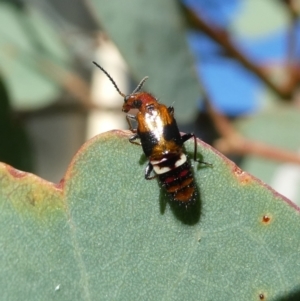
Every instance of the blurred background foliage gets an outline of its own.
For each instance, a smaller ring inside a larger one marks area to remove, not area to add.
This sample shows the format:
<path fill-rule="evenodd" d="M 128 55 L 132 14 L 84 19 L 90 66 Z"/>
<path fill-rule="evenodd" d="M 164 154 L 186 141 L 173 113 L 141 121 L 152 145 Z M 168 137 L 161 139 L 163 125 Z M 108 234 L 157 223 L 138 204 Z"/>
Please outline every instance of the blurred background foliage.
<path fill-rule="evenodd" d="M 138 81 L 147 74 L 150 78 L 144 87 L 167 105 L 174 105 L 181 131 L 193 131 L 201 138 L 227 155 L 243 168 L 269 184 L 300 205 L 300 147 L 299 88 L 300 28 L 298 19 L 300 0 L 267 1 L 255 0 L 200 0 L 164 1 L 128 0 L 124 1 L 82 0 L 67 1 L 55 0 L 1 0 L 0 8 L 0 160 L 26 171 L 32 171 L 53 182 L 58 182 L 63 175 L 72 157 L 85 140 L 98 133 L 115 128 L 127 128 L 124 115 L 121 111 L 122 100 L 106 77 L 91 63 L 94 59 L 110 73 L 124 93 L 129 93 Z"/>

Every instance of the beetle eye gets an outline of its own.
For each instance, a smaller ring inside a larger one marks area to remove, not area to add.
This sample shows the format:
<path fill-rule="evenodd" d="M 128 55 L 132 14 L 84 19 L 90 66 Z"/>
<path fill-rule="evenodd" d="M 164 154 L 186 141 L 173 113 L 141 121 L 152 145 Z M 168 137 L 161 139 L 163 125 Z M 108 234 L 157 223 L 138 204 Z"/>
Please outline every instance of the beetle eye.
<path fill-rule="evenodd" d="M 134 99 L 133 106 L 136 108 L 140 108 L 142 104 L 142 101 L 139 99 L 135 100 Z"/>

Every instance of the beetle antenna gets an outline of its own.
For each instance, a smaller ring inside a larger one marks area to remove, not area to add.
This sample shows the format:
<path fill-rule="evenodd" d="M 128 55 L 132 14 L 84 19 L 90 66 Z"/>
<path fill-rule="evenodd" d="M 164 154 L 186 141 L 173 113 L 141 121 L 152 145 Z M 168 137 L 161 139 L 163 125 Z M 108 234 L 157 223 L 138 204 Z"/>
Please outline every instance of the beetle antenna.
<path fill-rule="evenodd" d="M 147 76 L 143 78 L 135 89 L 131 94 L 133 94 L 139 91 L 142 87 L 145 82 L 149 77 Z"/>
<path fill-rule="evenodd" d="M 105 73 L 105 74 L 110 80 L 116 89 L 119 94 L 123 97 L 125 98 L 126 95 L 120 91 L 120 90 L 115 82 L 108 72 L 102 67 L 100 65 L 93 61 L 93 65 L 94 64 Z M 141 82 L 138 87 L 141 85 L 141 87 L 143 83 Z"/>

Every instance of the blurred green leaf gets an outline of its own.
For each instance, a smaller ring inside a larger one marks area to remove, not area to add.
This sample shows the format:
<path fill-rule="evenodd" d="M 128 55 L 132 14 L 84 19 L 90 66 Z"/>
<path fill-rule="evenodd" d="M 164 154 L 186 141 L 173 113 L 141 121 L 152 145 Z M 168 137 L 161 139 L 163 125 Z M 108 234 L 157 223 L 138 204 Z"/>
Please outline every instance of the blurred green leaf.
<path fill-rule="evenodd" d="M 271 146 L 300 153 L 300 142 L 299 135 L 300 129 L 299 116 L 299 112 L 287 105 L 281 105 L 277 104 L 248 119 L 242 120 L 235 124 L 244 136 L 250 139 L 263 142 Z M 243 161 L 242 167 L 249 172 L 270 185 L 274 184 L 275 177 L 282 167 L 290 168 L 294 169 L 298 167 L 298 174 L 300 171 L 299 166 L 295 164 L 280 162 L 252 156 L 247 156 Z M 294 202 L 300 205 L 300 177 L 298 176 L 298 181 L 288 177 L 292 175 L 287 171 L 286 175 L 284 178 L 285 186 L 290 187 L 289 196 Z"/>
<path fill-rule="evenodd" d="M 100 1 L 92 0 L 91 2 L 94 6 L 94 11 L 99 17 L 100 22 L 103 26 L 110 37 L 116 44 L 121 52 L 133 73 L 137 81 L 147 75 L 151 78 L 147 83 L 148 91 L 156 91 L 156 96 L 164 101 L 168 106 L 174 104 L 177 112 L 177 119 L 184 122 L 192 120 L 197 114 L 196 103 L 201 94 L 200 89 L 191 55 L 187 45 L 185 33 L 185 24 L 178 5 L 177 1 L 158 1 L 160 0 L 148 1 L 133 0 L 127 1 Z"/>
<path fill-rule="evenodd" d="M 60 91 L 60 85 L 58 76 L 51 76 L 50 62 L 57 65 L 66 67 L 69 62 L 69 56 L 65 48 L 62 43 L 58 34 L 36 10 L 31 6 L 27 9 L 18 8 L 8 2 L 0 2 L 0 50 L 1 72 L 7 83 L 11 96 L 12 105 L 14 109 L 25 110 L 42 108 L 52 103 L 55 99 Z"/>
<path fill-rule="evenodd" d="M 124 300 L 261 300 L 260 293 L 267 300 L 278 300 L 300 289 L 300 251 L 299 210 L 288 201 L 248 174 L 243 172 L 227 159 L 200 141 L 199 149 L 204 161 L 212 163 L 214 168 L 193 167 L 201 198 L 201 210 L 187 211 L 183 208 L 177 208 L 167 201 L 156 180 L 146 182 L 143 175 L 146 162 L 140 148 L 128 142 L 129 132 L 109 132 L 96 137 L 85 144 L 74 158 L 62 182 L 58 186 L 44 181 L 33 175 L 20 172 L 0 163 L 0 198 L 1 202 L 0 225 L 2 232 L 0 238 L 0 289 L 3 300 Z M 190 155 L 193 151 L 193 143 L 189 142 L 186 149 Z"/>
<path fill-rule="evenodd" d="M 237 33 L 243 36 L 254 37 L 264 36 L 268 34 L 273 33 L 280 30 L 284 30 L 288 25 L 290 21 L 289 18 L 289 14 L 288 14 L 284 3 L 279 3 L 282 1 L 270 1 L 250 0 L 246 0 L 248 1 L 243 1 L 243 3 L 241 11 L 233 21 L 231 29 L 232 29 Z M 258 22 L 253 22 L 253 20 L 261 20 Z"/>

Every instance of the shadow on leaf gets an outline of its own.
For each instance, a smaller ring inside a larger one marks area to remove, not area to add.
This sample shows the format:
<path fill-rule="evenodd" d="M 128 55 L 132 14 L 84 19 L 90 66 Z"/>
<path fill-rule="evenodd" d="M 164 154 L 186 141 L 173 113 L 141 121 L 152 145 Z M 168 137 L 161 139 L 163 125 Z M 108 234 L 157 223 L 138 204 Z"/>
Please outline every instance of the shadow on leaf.
<path fill-rule="evenodd" d="M 168 203 L 175 217 L 179 220 L 184 224 L 189 225 L 193 225 L 199 222 L 201 214 L 202 204 L 200 195 L 199 190 L 196 184 L 195 190 L 196 188 L 196 201 L 188 205 L 187 207 L 183 204 L 178 202 L 172 201 L 165 189 L 166 188 L 162 187 L 161 183 L 159 183 L 160 189 L 160 198 L 159 196 L 160 210 L 161 214 L 164 214 L 166 207 L 167 203 Z"/>
<path fill-rule="evenodd" d="M 300 290 L 299 285 L 298 287 L 289 292 L 284 295 L 274 299 L 271 300 L 273 301 L 299 301 L 300 299 Z"/>

